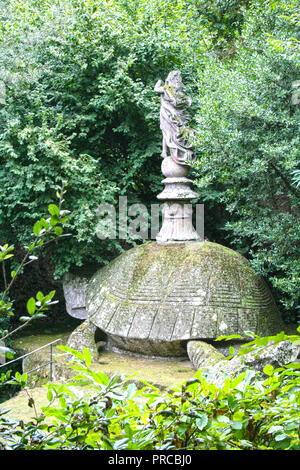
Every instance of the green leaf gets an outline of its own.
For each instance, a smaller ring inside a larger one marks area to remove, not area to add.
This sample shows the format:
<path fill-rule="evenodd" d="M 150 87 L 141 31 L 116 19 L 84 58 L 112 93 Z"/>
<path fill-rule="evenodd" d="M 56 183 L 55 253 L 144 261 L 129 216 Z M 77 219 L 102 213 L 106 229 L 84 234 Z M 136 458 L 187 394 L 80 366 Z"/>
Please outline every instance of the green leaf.
<path fill-rule="evenodd" d="M 232 427 L 232 429 L 239 430 L 241 430 L 243 427 L 243 422 L 241 421 L 233 421 L 231 425 Z"/>
<path fill-rule="evenodd" d="M 37 300 L 41 302 L 44 298 L 44 296 L 42 292 L 40 290 L 36 295 Z"/>
<path fill-rule="evenodd" d="M 278 425 L 274 425 L 270 427 L 268 431 L 268 433 L 272 434 L 273 433 L 280 431 L 284 430 L 283 429 L 283 426 Z"/>
<path fill-rule="evenodd" d="M 63 397 L 59 397 L 59 401 L 62 409 L 66 409 L 67 407 L 67 403 L 65 398 Z"/>
<path fill-rule="evenodd" d="M 242 337 L 241 335 L 237 334 L 234 334 L 230 335 L 222 335 L 216 338 L 215 341 L 220 341 L 224 340 L 228 341 L 234 339 L 241 339 Z"/>
<path fill-rule="evenodd" d="M 82 353 L 81 352 L 67 346 L 57 346 L 57 348 L 65 352 L 69 352 L 76 357 L 81 360 L 84 360 L 84 357 Z"/>
<path fill-rule="evenodd" d="M 233 416 L 232 419 L 235 421 L 241 421 L 243 418 L 245 413 L 243 412 L 245 411 L 240 410 L 238 411 L 236 411 Z"/>
<path fill-rule="evenodd" d="M 207 414 L 203 413 L 200 417 L 198 414 L 198 418 L 196 420 L 196 426 L 197 426 L 199 430 L 203 430 L 206 426 L 208 423 L 208 418 Z"/>
<path fill-rule="evenodd" d="M 40 221 L 41 224 L 45 230 L 48 230 L 49 228 L 49 223 L 43 218 L 41 218 Z"/>
<path fill-rule="evenodd" d="M 108 376 L 102 372 L 101 371 L 97 371 L 97 372 L 92 374 L 92 375 L 94 379 L 97 383 L 103 384 L 107 386 L 109 382 Z"/>
<path fill-rule="evenodd" d="M 83 349 L 83 354 L 86 366 L 89 367 L 91 365 L 92 359 L 90 351 L 85 346 Z"/>
<path fill-rule="evenodd" d="M 59 217 L 59 210 L 58 206 L 57 206 L 54 204 L 50 204 L 48 207 L 49 212 L 52 216 L 56 216 Z"/>
<path fill-rule="evenodd" d="M 35 319 L 46 318 L 46 315 L 41 313 L 37 313 L 33 315 L 32 318 Z"/>
<path fill-rule="evenodd" d="M 288 437 L 287 434 L 283 433 L 281 434 L 277 434 L 275 437 L 275 441 L 281 441 Z"/>
<path fill-rule="evenodd" d="M 56 292 L 54 289 L 53 291 L 52 291 L 44 297 L 44 301 L 47 302 L 49 302 L 54 296 Z"/>
<path fill-rule="evenodd" d="M 4 355 L 8 353 L 14 353 L 14 351 L 13 350 L 9 348 L 4 346 L 0 346 L 0 350 L 1 356 Z"/>
<path fill-rule="evenodd" d="M 20 382 L 21 376 L 22 375 L 18 372 L 16 372 L 15 375 L 15 379 L 19 382 Z"/>
<path fill-rule="evenodd" d="M 265 366 L 263 370 L 263 371 L 266 375 L 271 376 L 273 374 L 274 368 L 272 365 L 269 364 Z"/>
<path fill-rule="evenodd" d="M 26 322 L 32 319 L 30 318 L 32 317 L 22 316 L 18 319 L 22 322 Z"/>
<path fill-rule="evenodd" d="M 4 260 L 8 259 L 14 256 L 13 254 L 8 254 L 4 256 L 3 259 Z"/>
<path fill-rule="evenodd" d="M 30 315 L 33 315 L 36 310 L 36 303 L 34 298 L 32 296 L 27 302 L 27 310 Z"/>
<path fill-rule="evenodd" d="M 21 382 L 23 385 L 26 384 L 28 376 L 27 372 L 26 371 L 25 373 L 23 373 L 20 380 L 21 380 Z"/>
<path fill-rule="evenodd" d="M 104 434 L 102 437 L 101 435 L 102 440 L 106 447 L 106 449 L 111 450 L 113 449 L 113 442 L 108 439 Z"/>
<path fill-rule="evenodd" d="M 50 224 L 52 228 L 53 227 L 57 224 L 59 220 L 57 216 L 55 215 L 56 216 L 52 216 L 50 220 Z"/>
<path fill-rule="evenodd" d="M 231 388 L 233 389 L 238 387 L 239 385 L 243 380 L 245 378 L 246 372 L 243 373 L 234 379 L 231 384 Z"/>
<path fill-rule="evenodd" d="M 51 389 L 48 389 L 47 393 L 47 397 L 48 401 L 52 401 L 53 397 L 53 393 Z"/>
<path fill-rule="evenodd" d="M 135 395 L 137 391 L 137 387 L 136 387 L 135 383 L 131 383 L 127 388 L 127 398 L 131 398 Z"/>
<path fill-rule="evenodd" d="M 34 224 L 33 229 L 33 231 L 36 236 L 39 236 L 40 232 L 42 229 L 43 228 L 41 223 L 38 221 Z"/>
<path fill-rule="evenodd" d="M 119 440 L 114 444 L 113 449 L 116 450 L 126 449 L 127 446 L 125 445 L 128 443 L 129 439 L 128 438 L 124 438 Z"/>

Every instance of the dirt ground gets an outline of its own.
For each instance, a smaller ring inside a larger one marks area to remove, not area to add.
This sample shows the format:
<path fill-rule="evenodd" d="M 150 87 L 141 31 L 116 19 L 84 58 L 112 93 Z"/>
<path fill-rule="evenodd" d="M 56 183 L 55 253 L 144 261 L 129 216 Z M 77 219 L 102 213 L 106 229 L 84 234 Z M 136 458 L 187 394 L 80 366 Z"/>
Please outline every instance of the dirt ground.
<path fill-rule="evenodd" d="M 184 360 L 165 360 L 149 359 L 117 353 L 109 351 L 101 351 L 98 360 L 90 366 L 95 371 L 100 371 L 110 376 L 124 374 L 129 381 L 136 383 L 138 387 L 144 386 L 146 382 L 157 387 L 161 390 L 170 390 L 193 376 L 195 371 L 188 359 Z M 34 409 L 28 406 L 28 393 L 34 399 L 36 408 L 39 414 L 41 407 L 48 405 L 47 394 L 47 382 L 49 382 L 49 376 L 48 367 L 44 367 L 44 384 L 30 388 L 27 392 L 23 390 L 19 394 L 0 405 L 3 408 L 10 409 L 9 416 L 19 419 L 30 420 L 35 414 Z M 64 332 L 60 334 L 53 334 L 49 333 L 41 335 L 32 335 L 24 336 L 15 340 L 14 347 L 26 352 L 31 351 L 59 338 L 62 340 L 58 344 L 66 344 L 69 333 Z M 68 380 L 68 372 L 67 357 L 55 345 L 53 352 L 55 360 L 54 369 L 54 382 L 59 383 Z M 35 359 L 41 363 L 49 361 L 49 348 L 45 348 L 32 356 L 39 355 Z"/>

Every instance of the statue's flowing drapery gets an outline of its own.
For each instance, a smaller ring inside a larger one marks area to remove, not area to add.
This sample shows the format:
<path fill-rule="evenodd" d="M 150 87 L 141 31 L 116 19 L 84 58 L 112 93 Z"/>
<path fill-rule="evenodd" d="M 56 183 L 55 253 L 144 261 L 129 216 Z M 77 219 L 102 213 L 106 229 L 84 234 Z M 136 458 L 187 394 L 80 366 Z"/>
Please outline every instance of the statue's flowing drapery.
<path fill-rule="evenodd" d="M 156 84 L 155 89 L 161 96 L 160 125 L 163 135 L 163 147 L 162 156 L 167 158 L 167 149 L 170 148 L 170 155 L 177 164 L 183 165 L 187 163 L 187 160 L 193 161 L 193 154 L 192 147 L 188 141 L 188 136 L 191 130 L 187 127 L 188 121 L 188 117 L 185 111 L 191 104 L 191 98 L 185 95 L 182 91 L 182 86 L 181 75 L 179 71 L 174 71 L 169 74 L 163 87 L 160 79 Z"/>

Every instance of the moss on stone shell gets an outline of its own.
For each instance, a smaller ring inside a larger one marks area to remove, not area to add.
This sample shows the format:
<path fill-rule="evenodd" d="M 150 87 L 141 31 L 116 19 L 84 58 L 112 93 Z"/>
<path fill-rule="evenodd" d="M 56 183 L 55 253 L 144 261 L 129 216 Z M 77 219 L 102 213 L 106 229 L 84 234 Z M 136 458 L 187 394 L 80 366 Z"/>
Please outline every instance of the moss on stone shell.
<path fill-rule="evenodd" d="M 87 308 L 91 321 L 108 334 L 134 340 L 143 340 L 141 347 L 147 348 L 147 340 L 152 349 L 155 342 L 173 342 L 194 339 L 211 339 L 223 334 L 242 334 L 247 330 L 259 334 L 273 334 L 282 329 L 283 324 L 269 289 L 261 278 L 254 274 L 249 263 L 243 256 L 227 247 L 211 242 L 192 242 L 184 244 L 159 245 L 155 242 L 148 242 L 126 252 L 117 258 L 109 265 L 95 274 L 88 285 Z"/>

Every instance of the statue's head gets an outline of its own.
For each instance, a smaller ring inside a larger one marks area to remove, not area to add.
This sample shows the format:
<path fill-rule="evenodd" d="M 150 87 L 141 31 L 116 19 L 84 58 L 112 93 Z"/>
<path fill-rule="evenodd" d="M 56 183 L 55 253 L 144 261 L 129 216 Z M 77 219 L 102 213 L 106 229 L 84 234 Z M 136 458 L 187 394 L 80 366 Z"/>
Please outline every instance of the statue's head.
<path fill-rule="evenodd" d="M 167 79 L 166 80 L 166 84 L 169 85 L 174 86 L 175 89 L 179 91 L 183 90 L 182 89 L 182 79 L 181 72 L 178 70 L 174 70 L 176 71 L 171 71 L 168 75 Z"/>

